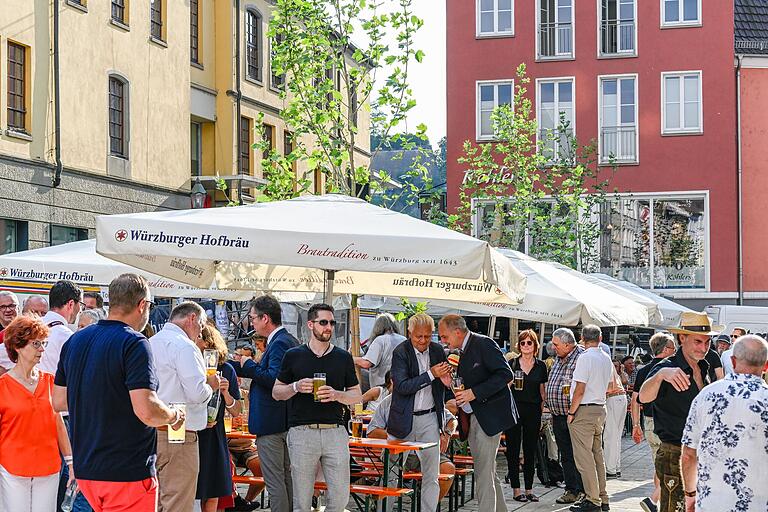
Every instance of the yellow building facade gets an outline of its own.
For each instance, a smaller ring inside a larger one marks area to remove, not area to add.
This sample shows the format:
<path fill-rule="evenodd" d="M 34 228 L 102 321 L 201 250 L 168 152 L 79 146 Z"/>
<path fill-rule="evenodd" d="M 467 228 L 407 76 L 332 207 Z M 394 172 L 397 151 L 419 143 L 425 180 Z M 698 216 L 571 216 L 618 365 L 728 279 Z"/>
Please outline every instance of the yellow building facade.
<path fill-rule="evenodd" d="M 268 0 L 57 0 L 43 3 L 32 0 L 2 0 L 0 11 L 0 253 L 88 238 L 98 214 L 190 208 L 190 188 L 197 177 L 210 194 L 206 206 L 222 202 L 222 194 L 215 194 L 215 175 L 227 179 L 231 199 L 247 202 L 256 195 L 255 187 L 264 182 L 259 155 L 252 147 L 255 123 L 261 115 L 274 149 L 281 152 L 291 151 L 287 129 L 280 116 L 283 105 L 270 71 L 267 31 L 271 7 Z M 369 118 L 364 108 L 359 115 L 359 156 L 365 161 L 369 155 Z M 322 176 L 312 180 L 322 189 Z"/>

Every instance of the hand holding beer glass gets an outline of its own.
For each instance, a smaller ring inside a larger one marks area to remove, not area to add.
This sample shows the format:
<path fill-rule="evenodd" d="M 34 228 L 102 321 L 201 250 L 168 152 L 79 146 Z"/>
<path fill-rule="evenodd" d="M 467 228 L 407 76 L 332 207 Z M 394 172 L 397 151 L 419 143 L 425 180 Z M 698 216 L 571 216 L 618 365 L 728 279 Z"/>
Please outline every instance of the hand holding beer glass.
<path fill-rule="evenodd" d="M 516 370 L 514 373 L 514 389 L 517 391 L 522 391 L 524 386 L 524 374 L 522 370 Z"/>
<path fill-rule="evenodd" d="M 173 402 L 168 404 L 169 408 L 175 412 L 176 421 L 173 423 L 168 425 L 168 442 L 173 444 L 184 443 L 185 439 L 185 419 L 186 405 L 183 403 Z"/>
<path fill-rule="evenodd" d="M 218 354 L 217 350 L 213 349 L 205 349 L 203 352 L 203 358 L 205 362 L 206 366 L 206 372 L 207 376 L 215 375 L 217 371 L 218 365 Z"/>
<path fill-rule="evenodd" d="M 313 394 L 315 402 L 321 402 L 322 400 L 320 393 L 320 389 L 326 386 L 326 382 L 327 382 L 325 373 L 315 373 L 313 379 Z"/>

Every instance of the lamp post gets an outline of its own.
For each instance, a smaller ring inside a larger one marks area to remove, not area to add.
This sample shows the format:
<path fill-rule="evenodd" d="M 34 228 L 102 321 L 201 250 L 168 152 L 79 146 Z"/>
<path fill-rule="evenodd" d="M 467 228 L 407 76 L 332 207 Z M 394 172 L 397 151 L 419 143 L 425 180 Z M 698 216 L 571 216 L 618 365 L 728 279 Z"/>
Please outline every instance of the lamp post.
<path fill-rule="evenodd" d="M 193 209 L 200 209 L 204 207 L 205 200 L 207 196 L 207 192 L 201 183 L 199 177 L 195 179 L 195 182 L 191 190 L 190 195 L 191 200 Z"/>

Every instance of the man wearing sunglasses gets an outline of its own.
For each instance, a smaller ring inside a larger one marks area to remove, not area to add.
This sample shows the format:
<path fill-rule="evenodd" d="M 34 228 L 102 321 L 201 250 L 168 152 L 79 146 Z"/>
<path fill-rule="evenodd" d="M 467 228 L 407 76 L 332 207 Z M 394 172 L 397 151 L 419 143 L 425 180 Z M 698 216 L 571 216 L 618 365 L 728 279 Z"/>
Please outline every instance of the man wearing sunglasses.
<path fill-rule="evenodd" d="M 733 364 L 730 357 L 734 354 L 732 348 L 738 338 L 747 334 L 747 329 L 740 327 L 734 327 L 730 335 L 730 339 L 731 343 L 729 348 L 720 355 L 722 367 L 724 375 L 733 374 L 734 370 Z"/>
<path fill-rule="evenodd" d="M 293 494 L 293 510 L 297 512 L 310 512 L 318 464 L 320 464 L 327 486 L 326 512 L 343 512 L 348 504 L 350 476 L 348 436 L 345 419 L 345 406 L 361 402 L 362 398 L 352 357 L 348 352 L 331 344 L 335 326 L 334 309 L 326 304 L 315 304 L 309 309 L 307 326 L 311 335 L 309 343 L 287 350 L 272 393 L 275 400 L 289 400 L 287 443 L 290 457 Z M 315 379 L 319 386 L 315 391 Z"/>
<path fill-rule="evenodd" d="M 7 291 L 0 291 L 0 375 L 4 374 L 15 366 L 8 356 L 7 351 L 3 342 L 3 330 L 19 315 L 19 301 L 17 297 L 13 292 Z"/>

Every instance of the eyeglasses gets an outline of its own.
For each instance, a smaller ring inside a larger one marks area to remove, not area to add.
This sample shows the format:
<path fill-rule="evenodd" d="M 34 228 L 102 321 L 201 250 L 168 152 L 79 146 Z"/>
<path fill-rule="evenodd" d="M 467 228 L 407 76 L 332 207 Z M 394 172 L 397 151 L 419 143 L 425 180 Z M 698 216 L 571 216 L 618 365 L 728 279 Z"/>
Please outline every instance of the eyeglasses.
<path fill-rule="evenodd" d="M 531 340 L 523 340 L 519 342 L 519 345 L 524 346 L 529 345 L 533 346 L 534 344 L 535 343 Z"/>
<path fill-rule="evenodd" d="M 139 301 L 138 305 L 140 305 L 142 301 L 149 305 L 150 310 L 156 306 L 156 303 L 149 299 L 143 299 Z"/>
<path fill-rule="evenodd" d="M 325 319 L 321 320 L 313 320 L 313 323 L 317 323 L 322 326 L 326 326 L 330 324 L 332 327 L 336 325 L 337 322 L 334 320 L 328 320 Z"/>
<path fill-rule="evenodd" d="M 6 310 L 17 309 L 19 305 L 15 304 L 9 304 L 7 305 L 0 305 L 0 311 L 2 310 Z"/>
<path fill-rule="evenodd" d="M 30 343 L 31 346 L 36 349 L 45 348 L 47 347 L 48 341 L 46 340 L 42 340 L 40 341 L 34 341 Z"/>

